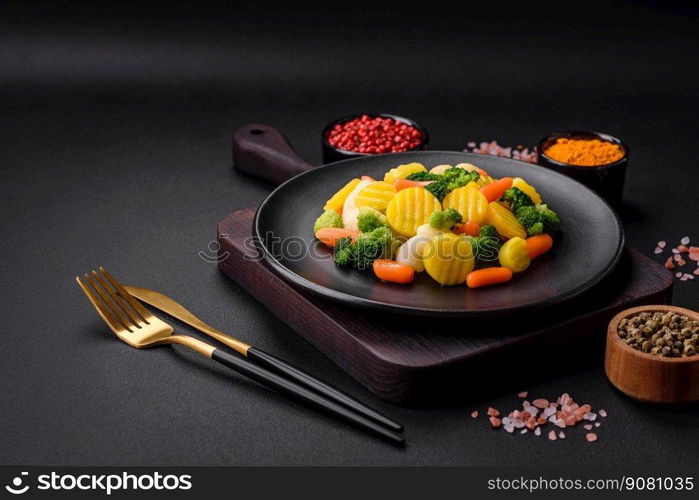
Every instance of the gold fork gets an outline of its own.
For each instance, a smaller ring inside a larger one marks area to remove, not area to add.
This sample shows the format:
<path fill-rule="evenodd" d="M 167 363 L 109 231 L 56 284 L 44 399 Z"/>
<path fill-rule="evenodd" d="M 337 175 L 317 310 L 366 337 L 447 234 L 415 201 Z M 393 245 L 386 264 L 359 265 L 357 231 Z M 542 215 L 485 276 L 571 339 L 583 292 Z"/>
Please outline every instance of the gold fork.
<path fill-rule="evenodd" d="M 168 344 L 177 344 L 187 347 L 299 402 L 306 404 L 375 434 L 396 444 L 402 445 L 404 440 L 403 436 L 384 427 L 323 396 L 266 369 L 190 336 L 174 334 L 174 329 L 168 324 L 155 316 L 135 299 L 119 282 L 100 266 L 100 273 L 93 270 L 91 274 L 86 273 L 83 277 L 76 277 L 77 282 L 99 314 L 113 332 L 123 341 L 133 347 L 144 348 Z"/>

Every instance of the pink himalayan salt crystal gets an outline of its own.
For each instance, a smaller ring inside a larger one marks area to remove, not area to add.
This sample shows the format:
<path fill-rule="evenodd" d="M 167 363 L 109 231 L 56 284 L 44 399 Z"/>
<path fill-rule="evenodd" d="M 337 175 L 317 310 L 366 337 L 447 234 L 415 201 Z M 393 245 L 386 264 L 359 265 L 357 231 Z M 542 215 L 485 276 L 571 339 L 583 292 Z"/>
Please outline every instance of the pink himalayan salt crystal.
<path fill-rule="evenodd" d="M 680 240 L 680 243 L 683 245 L 688 245 L 690 243 L 690 239 L 687 235 Z"/>
<path fill-rule="evenodd" d="M 545 399 L 541 398 L 537 399 L 535 399 L 532 403 L 532 405 L 538 408 L 543 409 L 547 408 L 549 405 L 549 401 Z"/>
<path fill-rule="evenodd" d="M 594 433 L 587 433 L 586 436 L 586 440 L 589 442 L 593 442 L 597 441 L 598 438 L 596 434 Z"/>
<path fill-rule="evenodd" d="M 699 267 L 692 273 L 695 275 L 699 275 Z"/>
<path fill-rule="evenodd" d="M 675 268 L 675 266 L 672 260 L 672 258 L 667 258 L 669 259 L 665 262 L 664 267 L 671 270 Z"/>
<path fill-rule="evenodd" d="M 595 422 L 594 426 L 595 428 L 599 428 L 601 425 L 601 423 L 597 422 Z"/>
<path fill-rule="evenodd" d="M 679 262 L 679 261 L 683 260 L 680 254 L 678 253 L 676 253 L 673 257 L 673 258 L 675 262 Z"/>
<path fill-rule="evenodd" d="M 587 414 L 583 415 L 583 419 L 587 420 L 592 421 L 596 420 L 597 415 L 594 413 L 585 413 Z"/>
<path fill-rule="evenodd" d="M 504 426 L 504 430 L 509 433 L 513 433 L 514 429 L 514 425 L 510 424 Z"/>
<path fill-rule="evenodd" d="M 489 419 L 490 423 L 493 428 L 497 428 L 501 426 L 501 420 L 495 416 L 491 416 Z"/>
<path fill-rule="evenodd" d="M 496 409 L 492 407 L 487 408 L 487 412 L 488 416 L 495 417 L 499 416 L 500 414 L 500 412 Z"/>
<path fill-rule="evenodd" d="M 564 432 L 562 431 L 561 430 L 558 434 L 558 437 L 561 439 L 565 439 L 566 436 Z"/>
<path fill-rule="evenodd" d="M 476 418 L 478 417 L 479 413 L 476 409 L 475 411 L 471 412 L 471 417 L 475 419 Z"/>
<path fill-rule="evenodd" d="M 658 247 L 657 246 L 654 250 L 654 254 L 659 254 L 663 252 L 662 248 Z"/>
<path fill-rule="evenodd" d="M 553 430 L 549 432 L 548 437 L 549 439 L 553 441 L 557 439 L 557 436 L 555 431 Z"/>
<path fill-rule="evenodd" d="M 679 250 L 676 248 L 672 248 L 671 251 L 672 253 L 677 255 L 679 254 Z"/>
<path fill-rule="evenodd" d="M 657 246 L 661 248 L 665 248 L 666 246 L 666 241 L 662 241 L 662 240 L 657 243 Z"/>
<path fill-rule="evenodd" d="M 540 427 L 536 427 L 534 431 L 534 433 L 537 437 L 541 435 L 541 431 Z"/>
<path fill-rule="evenodd" d="M 521 434 L 526 434 L 528 431 L 529 430 L 525 428 L 521 430 L 520 433 Z"/>
<path fill-rule="evenodd" d="M 690 253 L 688 257 L 691 260 L 697 262 L 699 261 L 699 253 Z"/>
<path fill-rule="evenodd" d="M 677 264 L 680 266 L 684 266 L 686 263 L 687 262 L 683 259 L 681 259 L 677 261 Z"/>
<path fill-rule="evenodd" d="M 586 424 L 582 427 L 584 427 L 584 429 L 589 430 L 587 431 L 592 430 L 593 426 L 592 424 Z"/>
<path fill-rule="evenodd" d="M 677 250 L 681 253 L 687 253 L 688 251 L 688 247 L 684 245 L 679 245 L 677 248 Z"/>
<path fill-rule="evenodd" d="M 601 408 L 598 412 L 598 413 L 601 417 L 605 418 L 607 417 L 607 413 L 606 410 L 602 409 Z"/>
<path fill-rule="evenodd" d="M 676 272 L 675 275 L 677 278 L 681 278 L 683 275 L 683 273 L 681 272 Z"/>
<path fill-rule="evenodd" d="M 528 393 L 527 391 L 523 391 L 523 392 L 518 393 L 518 397 L 523 399 L 527 397 Z"/>
<path fill-rule="evenodd" d="M 699 253 L 699 246 L 690 246 L 688 250 L 690 254 L 691 253 Z"/>
<path fill-rule="evenodd" d="M 558 418 L 553 424 L 560 428 L 566 428 L 566 424 L 567 425 L 564 419 L 560 418 Z"/>

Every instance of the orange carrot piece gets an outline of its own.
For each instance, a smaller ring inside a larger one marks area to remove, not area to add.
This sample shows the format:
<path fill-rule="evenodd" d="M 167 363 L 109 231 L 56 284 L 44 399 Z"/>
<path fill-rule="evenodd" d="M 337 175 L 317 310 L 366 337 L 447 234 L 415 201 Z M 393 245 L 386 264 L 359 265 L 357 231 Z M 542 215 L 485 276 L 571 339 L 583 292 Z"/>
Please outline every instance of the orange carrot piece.
<path fill-rule="evenodd" d="M 353 242 L 358 236 L 360 231 L 341 228 L 334 228 L 329 227 L 325 228 L 320 228 L 314 236 L 324 244 L 330 247 L 334 247 L 341 238 L 351 237 Z"/>
<path fill-rule="evenodd" d="M 513 273 L 510 269 L 503 267 L 491 267 L 470 272 L 467 276 L 466 283 L 469 288 L 474 288 L 497 284 L 509 281 L 512 277 Z"/>
<path fill-rule="evenodd" d="M 476 170 L 479 174 L 480 176 L 485 177 L 489 177 L 489 174 L 484 169 L 480 168 L 476 168 Z"/>
<path fill-rule="evenodd" d="M 434 181 L 418 181 L 406 179 L 398 179 L 394 182 L 394 186 L 396 191 L 400 191 L 404 189 L 415 187 L 423 187 L 429 184 Z"/>
<path fill-rule="evenodd" d="M 414 278 L 414 271 L 410 266 L 396 262 L 396 261 L 384 259 L 379 259 L 374 261 L 373 268 L 375 275 L 382 280 L 395 283 L 404 284 L 412 282 Z"/>
<path fill-rule="evenodd" d="M 530 258 L 534 259 L 542 255 L 547 252 L 552 248 L 553 244 L 553 240 L 551 236 L 545 233 L 533 236 L 526 239 L 526 243 Z"/>
<path fill-rule="evenodd" d="M 477 222 L 473 221 L 467 221 L 467 222 L 457 225 L 453 232 L 456 234 L 466 234 L 474 237 L 478 236 L 480 230 L 480 226 Z"/>
<path fill-rule="evenodd" d="M 513 180 L 511 177 L 504 177 L 491 184 L 487 185 L 480 188 L 481 193 L 487 198 L 488 202 L 492 202 L 498 200 L 505 192 L 508 189 L 512 186 Z"/>

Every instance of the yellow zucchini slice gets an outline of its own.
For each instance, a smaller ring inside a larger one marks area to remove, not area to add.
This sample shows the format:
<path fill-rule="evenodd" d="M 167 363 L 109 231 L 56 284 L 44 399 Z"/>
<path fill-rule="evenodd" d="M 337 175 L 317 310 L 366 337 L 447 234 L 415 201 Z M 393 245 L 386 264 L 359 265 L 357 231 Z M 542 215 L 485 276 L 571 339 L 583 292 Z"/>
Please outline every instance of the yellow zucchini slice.
<path fill-rule="evenodd" d="M 451 192 L 444 198 L 443 203 L 444 209 L 453 209 L 457 211 L 462 215 L 464 222 L 471 221 L 481 224 L 485 218 L 488 207 L 488 200 L 479 190 L 469 183 L 469 185 L 456 189 Z"/>
<path fill-rule="evenodd" d="M 541 197 L 534 187 L 529 184 L 523 179 L 519 177 L 515 177 L 513 181 L 512 187 L 516 187 L 518 188 L 530 197 L 535 204 L 540 204 L 543 202 Z"/>
<path fill-rule="evenodd" d="M 501 236 L 507 239 L 518 237 L 526 239 L 527 235 L 526 229 L 522 226 L 511 211 L 499 203 L 495 201 L 489 204 L 485 219 L 486 223 L 493 225 Z"/>
<path fill-rule="evenodd" d="M 394 184 L 397 179 L 405 178 L 411 174 L 419 172 L 423 172 L 428 171 L 423 164 L 416 162 L 400 165 L 390 170 L 386 173 L 384 177 L 384 181 L 390 184 Z"/>
<path fill-rule="evenodd" d="M 449 286 L 464 283 L 468 274 L 473 270 L 475 260 L 472 251 L 471 245 L 466 239 L 459 237 L 452 233 L 445 232 L 433 237 L 422 250 L 422 257 L 426 272 L 436 281 L 443 285 Z"/>

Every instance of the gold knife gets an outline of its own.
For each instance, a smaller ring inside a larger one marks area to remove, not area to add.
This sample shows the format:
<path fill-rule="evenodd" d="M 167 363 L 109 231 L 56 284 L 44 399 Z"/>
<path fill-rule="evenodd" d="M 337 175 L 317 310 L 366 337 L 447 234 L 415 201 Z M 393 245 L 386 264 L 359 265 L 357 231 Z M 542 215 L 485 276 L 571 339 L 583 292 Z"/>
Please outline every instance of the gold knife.
<path fill-rule="evenodd" d="M 205 323 L 183 306 L 172 299 L 156 291 L 136 286 L 127 285 L 123 287 L 133 296 L 204 333 L 229 347 L 258 365 L 266 367 L 324 395 L 329 398 L 386 427 L 398 432 L 403 432 L 403 426 L 399 423 L 324 382 L 276 357 L 222 332 Z"/>

